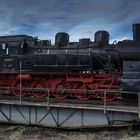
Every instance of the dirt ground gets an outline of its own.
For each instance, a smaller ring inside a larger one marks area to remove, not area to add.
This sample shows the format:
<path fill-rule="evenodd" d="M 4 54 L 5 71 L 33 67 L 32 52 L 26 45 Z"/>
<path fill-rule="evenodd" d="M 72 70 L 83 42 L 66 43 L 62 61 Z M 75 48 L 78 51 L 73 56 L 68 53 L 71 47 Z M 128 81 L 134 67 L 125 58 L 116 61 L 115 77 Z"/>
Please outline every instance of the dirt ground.
<path fill-rule="evenodd" d="M 1 125 L 0 128 L 0 140 L 140 140 L 140 134 L 139 130 L 132 130 L 130 127 L 124 130 L 110 131 L 105 130 L 101 131 L 98 131 L 98 132 L 94 130 L 92 131 L 68 131 L 52 129 L 47 128 L 33 127 L 18 125 L 10 125 L 12 126 L 6 125 Z"/>

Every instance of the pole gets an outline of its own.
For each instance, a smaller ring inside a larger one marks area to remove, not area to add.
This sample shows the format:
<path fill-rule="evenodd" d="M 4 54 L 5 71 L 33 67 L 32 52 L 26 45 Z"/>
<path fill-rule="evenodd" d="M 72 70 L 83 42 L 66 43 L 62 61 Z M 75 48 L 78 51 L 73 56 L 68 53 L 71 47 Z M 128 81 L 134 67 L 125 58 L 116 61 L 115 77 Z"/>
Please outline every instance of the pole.
<path fill-rule="evenodd" d="M 104 92 L 104 114 L 106 114 L 106 89 Z"/>
<path fill-rule="evenodd" d="M 22 81 L 21 77 L 22 71 L 21 72 L 22 68 L 22 64 L 20 60 L 20 103 L 21 105 L 21 100 L 22 88 Z"/>
<path fill-rule="evenodd" d="M 49 100 L 50 92 L 48 88 L 47 90 L 48 94 L 47 99 L 47 108 L 49 111 L 49 103 L 50 101 Z"/>

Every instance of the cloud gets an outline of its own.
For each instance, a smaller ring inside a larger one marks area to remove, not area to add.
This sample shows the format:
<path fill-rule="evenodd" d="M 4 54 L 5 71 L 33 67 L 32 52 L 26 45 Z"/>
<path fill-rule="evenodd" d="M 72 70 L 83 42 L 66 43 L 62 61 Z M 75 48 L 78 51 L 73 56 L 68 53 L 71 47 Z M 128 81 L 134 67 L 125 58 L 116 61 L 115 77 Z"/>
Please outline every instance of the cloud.
<path fill-rule="evenodd" d="M 119 39 L 124 38 L 132 38 L 131 25 L 136 22 L 140 22 L 140 16 L 139 18 L 140 8 L 139 10 L 140 0 L 105 0 L 107 1 L 101 0 L 72 0 L 74 1 L 66 0 L 9 0 L 1 0 L 0 9 L 0 20 L 1 18 L 0 27 L 0 35 L 15 34 L 27 34 L 35 36 L 39 36 L 39 38 L 44 39 L 48 38 L 54 41 L 54 37 L 56 32 L 63 31 L 68 32 L 72 41 L 76 41 L 80 38 L 85 37 L 90 37 L 93 41 L 94 37 L 94 33 L 98 30 L 104 29 L 110 32 L 110 36 L 111 40 Z"/>

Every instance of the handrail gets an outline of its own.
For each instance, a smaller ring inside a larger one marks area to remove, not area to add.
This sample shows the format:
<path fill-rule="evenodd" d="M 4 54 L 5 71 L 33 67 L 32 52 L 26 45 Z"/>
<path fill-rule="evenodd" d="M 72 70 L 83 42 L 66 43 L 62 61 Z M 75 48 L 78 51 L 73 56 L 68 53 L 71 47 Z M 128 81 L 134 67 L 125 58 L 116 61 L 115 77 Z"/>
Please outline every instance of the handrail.
<path fill-rule="evenodd" d="M 102 92 L 106 91 L 106 93 L 119 93 L 124 94 L 122 93 L 127 94 L 140 94 L 140 92 L 128 91 L 121 90 L 115 89 L 117 90 L 111 89 L 97 89 L 93 90 L 89 89 L 88 90 L 78 89 L 69 89 L 61 88 L 57 89 L 49 88 L 23 88 L 22 86 L 22 91 L 30 91 L 28 92 L 33 91 L 40 91 L 44 92 L 49 91 L 51 92 L 60 91 L 75 92 L 86 92 L 90 93 L 95 92 Z M 20 91 L 20 86 L 19 88 L 15 87 L 0 87 L 0 89 L 5 90 L 15 89 L 19 89 Z"/>

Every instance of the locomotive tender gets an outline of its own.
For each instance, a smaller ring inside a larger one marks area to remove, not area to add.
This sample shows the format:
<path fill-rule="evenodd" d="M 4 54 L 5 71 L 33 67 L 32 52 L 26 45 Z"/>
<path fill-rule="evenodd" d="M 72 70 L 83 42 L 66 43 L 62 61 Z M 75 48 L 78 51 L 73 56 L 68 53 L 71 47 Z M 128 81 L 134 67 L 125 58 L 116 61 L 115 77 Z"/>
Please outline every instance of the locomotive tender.
<path fill-rule="evenodd" d="M 38 98 L 43 98 L 48 95 L 48 91 L 44 89 L 50 89 L 50 95 L 59 99 L 64 99 L 68 97 L 75 97 L 81 100 L 87 100 L 91 98 L 99 98 L 103 100 L 105 99 L 104 94 L 103 94 L 97 90 L 115 90 L 117 91 L 122 90 L 136 92 L 140 92 L 140 24 L 133 24 L 133 40 L 124 40 L 117 43 L 109 44 L 109 33 L 103 30 L 95 32 L 95 39 L 93 43 L 89 38 L 80 39 L 79 42 L 69 42 L 69 35 L 63 32 L 57 33 L 55 37 L 55 45 L 52 45 L 50 40 L 39 40 L 30 36 L 24 35 L 0 36 L 0 79 L 1 77 L 0 86 L 0 93 L 8 92 L 17 96 L 25 96 L 29 95 L 34 96 Z M 114 92 L 112 95 L 107 94 L 106 99 L 108 101 L 116 100 L 117 96 Z M 79 91 L 76 89 L 80 89 Z"/>

